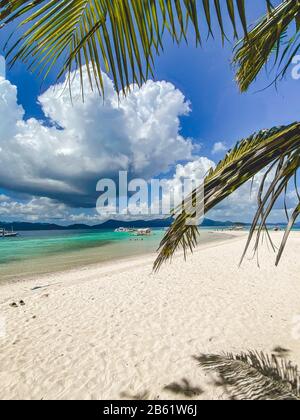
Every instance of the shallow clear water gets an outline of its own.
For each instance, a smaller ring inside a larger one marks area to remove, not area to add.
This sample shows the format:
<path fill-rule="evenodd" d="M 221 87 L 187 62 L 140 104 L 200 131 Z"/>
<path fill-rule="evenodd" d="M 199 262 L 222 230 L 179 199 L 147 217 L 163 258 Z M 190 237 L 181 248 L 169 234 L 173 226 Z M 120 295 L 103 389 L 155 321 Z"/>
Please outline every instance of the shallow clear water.
<path fill-rule="evenodd" d="M 32 276 L 38 274 L 43 274 L 60 271 L 121 258 L 155 252 L 165 232 L 164 230 L 154 230 L 150 237 L 137 238 L 128 233 L 116 233 L 112 231 L 83 231 L 77 230 L 75 231 L 48 231 L 20 232 L 19 238 L 0 239 L 0 281 L 14 279 L 25 276 Z M 216 240 L 220 238 L 220 234 L 215 234 L 204 230 L 201 235 L 200 241 L 205 242 Z"/>

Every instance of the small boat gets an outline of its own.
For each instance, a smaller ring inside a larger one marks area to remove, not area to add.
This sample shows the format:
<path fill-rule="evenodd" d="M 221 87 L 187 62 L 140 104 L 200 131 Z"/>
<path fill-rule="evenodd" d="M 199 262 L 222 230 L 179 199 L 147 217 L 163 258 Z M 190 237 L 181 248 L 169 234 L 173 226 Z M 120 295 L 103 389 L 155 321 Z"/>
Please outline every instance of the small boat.
<path fill-rule="evenodd" d="M 149 236 L 153 233 L 152 232 L 150 228 L 145 228 L 147 229 L 139 229 L 136 231 L 136 235 L 139 236 Z"/>
<path fill-rule="evenodd" d="M 116 231 L 113 232 L 118 233 L 122 233 L 128 231 L 124 228 L 120 227 L 114 230 Z"/>
<path fill-rule="evenodd" d="M 4 228 L 0 228 L 0 238 L 13 238 L 18 236 L 18 233 L 13 231 L 13 227 L 12 230 L 10 232 L 5 230 Z"/>
<path fill-rule="evenodd" d="M 131 233 L 136 231 L 136 229 L 134 228 L 128 228 L 120 227 L 114 230 L 116 231 L 113 232 L 118 233 Z"/>
<path fill-rule="evenodd" d="M 114 230 L 116 231 L 113 232 L 120 233 L 127 233 L 132 231 L 132 229 L 128 228 L 120 227 Z"/>

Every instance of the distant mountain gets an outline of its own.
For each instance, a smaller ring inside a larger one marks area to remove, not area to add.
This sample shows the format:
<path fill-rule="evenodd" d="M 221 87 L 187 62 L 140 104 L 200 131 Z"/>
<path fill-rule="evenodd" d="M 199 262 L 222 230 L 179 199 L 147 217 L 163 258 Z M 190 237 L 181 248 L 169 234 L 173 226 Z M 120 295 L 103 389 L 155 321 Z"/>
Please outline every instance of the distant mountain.
<path fill-rule="evenodd" d="M 132 221 L 128 222 L 120 221 L 110 220 L 101 225 L 93 226 L 96 228 L 115 229 L 119 227 L 128 227 L 143 228 L 150 227 L 155 228 L 164 227 L 168 227 L 173 223 L 173 218 L 166 219 L 158 219 L 147 221 Z M 216 221 L 209 219 L 205 219 L 201 225 L 203 227 L 224 227 L 231 226 L 237 224 L 244 226 L 250 225 L 249 224 L 229 221 L 224 222 Z"/>
<path fill-rule="evenodd" d="M 148 221 L 144 221 L 142 220 L 126 222 L 127 221 L 122 221 L 110 220 L 102 224 L 98 224 L 92 226 L 84 224 L 75 224 L 67 226 L 57 225 L 59 224 L 39 223 L 17 222 L 8 223 L 8 222 L 0 222 L 0 227 L 4 228 L 9 231 L 12 227 L 16 231 L 27 231 L 50 230 L 103 230 L 105 229 L 110 230 L 115 229 L 121 227 L 129 228 L 130 227 L 141 228 L 152 227 L 150 228 L 168 227 L 172 222 L 172 218 L 168 219 L 160 219 Z"/>
<path fill-rule="evenodd" d="M 232 226 L 237 224 L 242 226 L 246 226 L 249 224 L 244 223 L 228 221 L 223 222 L 221 221 L 216 221 L 209 219 L 204 219 L 203 223 L 200 225 L 203 227 L 225 227 Z"/>
<path fill-rule="evenodd" d="M 43 223 L 38 223 L 18 222 L 9 223 L 5 222 L 0 222 L 0 227 L 5 229 L 9 231 L 12 227 L 16 231 L 24 231 L 45 230 L 56 230 L 69 229 L 66 227 L 60 226 L 55 224 Z"/>
<path fill-rule="evenodd" d="M 153 228 L 162 228 L 169 227 L 173 221 L 172 217 L 167 219 L 157 219 L 145 221 L 146 220 L 128 221 L 130 222 L 124 221 L 110 220 L 104 223 L 91 226 L 84 224 L 75 224 L 67 226 L 62 226 L 57 224 L 41 223 L 16 222 L 10 223 L 4 222 L 0 222 L 0 228 L 2 227 L 9 230 L 13 227 L 15 231 L 27 231 L 50 230 L 101 230 L 105 229 L 109 230 L 113 230 L 120 227 L 128 228 L 132 227 L 139 228 L 144 228 L 148 227 Z M 201 227 L 228 227 L 233 225 L 250 226 L 250 223 L 244 223 L 228 221 L 222 222 L 209 219 L 204 219 Z M 269 226 L 285 226 L 285 223 L 274 223 Z M 300 223 L 298 223 L 294 226 L 300 228 Z"/>
<path fill-rule="evenodd" d="M 147 221 L 141 220 L 126 222 L 127 221 L 122 221 L 110 220 L 106 222 L 101 225 L 94 226 L 94 228 L 103 229 L 115 229 L 121 227 L 128 228 L 132 227 L 139 228 L 145 228 L 149 227 L 154 228 L 166 227 L 170 226 L 173 220 L 172 218 L 167 218 L 169 219 L 158 219 Z"/>

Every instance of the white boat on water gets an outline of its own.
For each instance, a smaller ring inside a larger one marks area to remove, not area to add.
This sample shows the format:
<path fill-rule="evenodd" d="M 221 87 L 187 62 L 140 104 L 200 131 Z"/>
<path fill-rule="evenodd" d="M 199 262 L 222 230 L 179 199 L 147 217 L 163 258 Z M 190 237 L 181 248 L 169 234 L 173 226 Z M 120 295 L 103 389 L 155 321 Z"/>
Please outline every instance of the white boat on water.
<path fill-rule="evenodd" d="M 116 231 L 113 232 L 120 233 L 129 233 L 134 232 L 137 230 L 133 228 L 128 228 L 120 227 L 114 230 Z"/>
<path fill-rule="evenodd" d="M 136 231 L 136 235 L 139 236 L 149 236 L 153 233 L 152 232 L 150 228 L 146 228 L 144 229 L 139 229 Z"/>
<path fill-rule="evenodd" d="M 127 233 L 133 231 L 133 229 L 121 227 L 118 228 L 114 230 L 116 231 L 114 232 L 119 233 Z"/>
<path fill-rule="evenodd" d="M 18 233 L 13 231 L 13 228 L 10 232 L 5 230 L 4 228 L 0 228 L 0 238 L 10 238 L 17 237 L 18 235 Z"/>
<path fill-rule="evenodd" d="M 127 232 L 127 229 L 121 227 L 114 230 L 116 231 L 113 232 L 118 233 L 122 233 Z"/>
<path fill-rule="evenodd" d="M 132 228 L 127 228 L 122 227 L 115 229 L 114 233 L 131 233 L 136 236 L 149 236 L 152 234 L 152 230 L 149 228 L 138 229 Z"/>

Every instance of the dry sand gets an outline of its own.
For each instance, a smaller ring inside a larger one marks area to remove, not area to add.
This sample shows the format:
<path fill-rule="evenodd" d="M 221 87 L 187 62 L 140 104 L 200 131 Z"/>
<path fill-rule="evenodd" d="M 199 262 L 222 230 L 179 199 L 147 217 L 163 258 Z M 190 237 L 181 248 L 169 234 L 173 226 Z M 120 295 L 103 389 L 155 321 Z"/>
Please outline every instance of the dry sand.
<path fill-rule="evenodd" d="M 0 286 L 0 324 L 6 324 L 6 334 L 0 328 L 0 399 L 118 399 L 122 398 L 183 399 L 192 396 L 197 399 L 227 399 L 223 388 L 215 386 L 212 378 L 201 370 L 193 357 L 203 353 L 238 352 L 252 349 L 270 352 L 278 346 L 289 350 L 288 358 L 300 364 L 300 318 L 300 259 L 300 233 L 294 232 L 290 240 L 280 267 L 274 268 L 274 255 L 264 247 L 260 251 L 261 268 L 257 268 L 256 261 L 246 261 L 239 270 L 238 264 L 245 241 L 244 233 L 228 241 L 199 248 L 184 264 L 181 254 L 154 276 L 151 272 L 152 256 L 114 263 L 100 267 L 93 267 Z M 25 301 L 25 306 L 10 307 L 11 302 Z M 274 233 L 277 243 L 281 236 Z"/>

